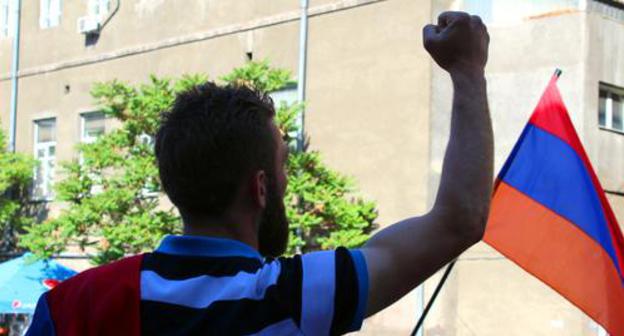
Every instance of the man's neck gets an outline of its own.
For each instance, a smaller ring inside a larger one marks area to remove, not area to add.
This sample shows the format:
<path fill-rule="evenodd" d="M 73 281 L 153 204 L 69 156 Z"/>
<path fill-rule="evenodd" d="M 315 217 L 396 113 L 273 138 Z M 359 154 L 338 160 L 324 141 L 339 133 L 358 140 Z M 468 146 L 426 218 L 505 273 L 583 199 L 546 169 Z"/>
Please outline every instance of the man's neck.
<path fill-rule="evenodd" d="M 230 224 L 231 222 L 203 221 L 199 223 L 184 223 L 183 235 L 200 236 L 219 238 L 224 238 L 236 240 L 244 243 L 258 250 L 258 241 L 256 232 L 253 228 L 253 225 Z"/>

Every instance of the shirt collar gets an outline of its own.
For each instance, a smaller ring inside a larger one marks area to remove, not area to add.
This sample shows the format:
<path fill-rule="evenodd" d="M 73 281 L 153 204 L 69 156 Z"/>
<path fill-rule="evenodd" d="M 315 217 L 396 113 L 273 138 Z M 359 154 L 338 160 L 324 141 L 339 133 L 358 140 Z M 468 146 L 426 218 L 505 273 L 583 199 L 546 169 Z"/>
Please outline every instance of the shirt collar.
<path fill-rule="evenodd" d="M 161 253 L 177 255 L 194 256 L 223 257 L 236 256 L 243 257 L 256 258 L 262 260 L 262 256 L 254 249 L 250 246 L 239 241 L 230 239 L 200 236 L 182 235 L 167 235 L 161 242 L 156 251 Z"/>

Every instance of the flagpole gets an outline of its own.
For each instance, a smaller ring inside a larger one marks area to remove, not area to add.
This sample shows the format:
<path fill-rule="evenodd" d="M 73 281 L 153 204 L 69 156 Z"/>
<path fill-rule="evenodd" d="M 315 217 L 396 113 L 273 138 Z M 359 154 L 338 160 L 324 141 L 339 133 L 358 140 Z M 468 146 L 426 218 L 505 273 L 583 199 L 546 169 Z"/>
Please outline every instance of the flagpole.
<path fill-rule="evenodd" d="M 554 75 L 557 79 L 559 78 L 562 73 L 562 70 L 558 68 L 556 68 Z"/>
<path fill-rule="evenodd" d="M 446 281 L 451 271 L 457 260 L 456 258 L 448 265 L 431 298 L 429 301 L 411 334 L 411 336 L 415 336 L 421 328 L 428 313 L 436 299 L 442 287 Z"/>

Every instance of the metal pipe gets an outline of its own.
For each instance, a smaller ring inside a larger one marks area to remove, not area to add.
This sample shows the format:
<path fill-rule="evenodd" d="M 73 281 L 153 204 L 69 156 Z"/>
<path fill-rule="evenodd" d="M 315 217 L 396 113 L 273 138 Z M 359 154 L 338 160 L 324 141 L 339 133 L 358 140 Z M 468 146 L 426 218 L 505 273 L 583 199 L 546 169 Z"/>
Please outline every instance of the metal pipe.
<path fill-rule="evenodd" d="M 425 319 L 427 315 L 437 298 L 439 293 L 447 279 L 451 271 L 457 260 L 456 259 L 449 263 L 440 281 L 436 287 L 433 294 L 425 308 L 424 312 L 421 315 L 416 325 L 411 334 L 411 336 L 415 336 L 420 329 L 423 328 L 423 324 Z"/>
<path fill-rule="evenodd" d="M 624 196 L 624 192 L 623 191 L 619 191 L 615 190 L 604 189 L 604 191 L 606 194 L 610 194 L 618 196 Z"/>
<path fill-rule="evenodd" d="M 11 71 L 11 93 L 10 108 L 9 152 L 15 152 L 16 126 L 17 109 L 18 87 L 18 76 L 20 52 L 20 30 L 21 8 L 21 0 L 14 0 L 14 24 L 13 57 Z"/>
<path fill-rule="evenodd" d="M 417 288 L 418 302 L 417 312 L 419 317 L 422 316 L 425 308 L 425 282 L 422 282 Z M 424 332 L 423 328 L 418 328 L 416 332 L 415 336 L 423 336 Z"/>
<path fill-rule="evenodd" d="M 307 48 L 308 32 L 308 0 L 300 0 L 301 13 L 300 22 L 299 54 L 298 73 L 298 82 L 297 86 L 298 92 L 298 101 L 301 105 L 305 103 L 306 87 Z M 303 151 L 305 143 L 305 106 L 302 105 L 299 117 L 299 135 L 297 141 L 298 150 Z"/>
<path fill-rule="evenodd" d="M 108 23 L 112 18 L 118 11 L 120 7 L 120 0 L 116 0 L 116 5 L 113 11 L 108 14 L 106 19 L 102 22 L 99 29 L 100 31 L 103 30 L 104 26 L 106 26 Z"/>

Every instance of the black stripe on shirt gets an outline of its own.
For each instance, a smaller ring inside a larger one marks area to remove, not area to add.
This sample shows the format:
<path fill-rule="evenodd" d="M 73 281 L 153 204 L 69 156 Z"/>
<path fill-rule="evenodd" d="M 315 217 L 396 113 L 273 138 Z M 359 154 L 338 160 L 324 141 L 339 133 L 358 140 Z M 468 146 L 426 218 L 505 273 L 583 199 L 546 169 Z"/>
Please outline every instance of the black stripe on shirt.
<path fill-rule="evenodd" d="M 216 276 L 216 277 L 227 276 L 232 276 L 240 272 L 254 273 L 263 266 L 262 261 L 256 258 L 240 257 L 235 256 L 229 257 L 184 256 L 154 252 L 145 254 L 142 264 L 142 270 L 148 270 L 153 271 L 162 277 L 171 280 L 182 280 L 203 275 Z"/>
<path fill-rule="evenodd" d="M 280 274 L 277 280 L 277 284 L 279 291 L 279 301 L 283 303 L 298 327 L 300 327 L 302 304 L 302 284 L 303 274 L 301 256 L 297 255 L 290 258 L 280 258 L 279 260 L 281 269 Z"/>
<path fill-rule="evenodd" d="M 334 313 L 330 333 L 330 335 L 340 335 L 349 331 L 348 329 L 354 319 L 358 303 L 358 279 L 353 259 L 350 252 L 345 247 L 339 247 L 335 252 L 335 282 Z"/>
<path fill-rule="evenodd" d="M 260 300 L 243 299 L 232 301 L 218 301 L 203 309 L 198 309 L 171 304 L 145 300 L 141 302 L 142 335 L 242 335 L 256 333 L 269 326 L 290 317 L 287 311 L 282 309 L 280 305 L 275 303 L 278 288 L 274 285 L 268 288 L 264 298 Z"/>

